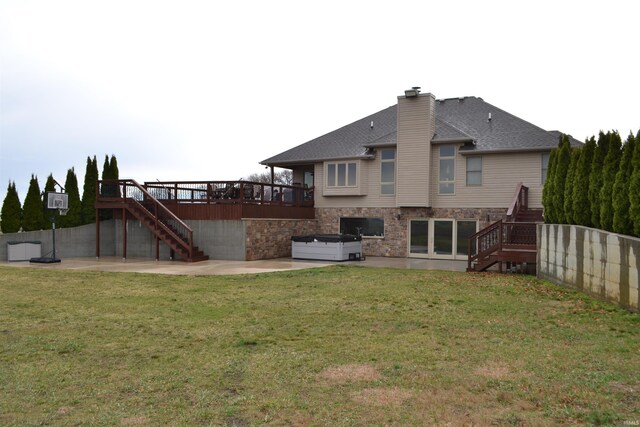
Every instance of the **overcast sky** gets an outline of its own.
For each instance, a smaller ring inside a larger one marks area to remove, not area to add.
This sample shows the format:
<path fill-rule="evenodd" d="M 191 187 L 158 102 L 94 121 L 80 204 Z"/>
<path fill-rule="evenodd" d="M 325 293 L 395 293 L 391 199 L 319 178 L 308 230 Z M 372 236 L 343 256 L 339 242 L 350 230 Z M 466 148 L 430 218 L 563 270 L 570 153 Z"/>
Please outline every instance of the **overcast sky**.
<path fill-rule="evenodd" d="M 264 170 L 259 161 L 396 103 L 397 96 L 413 85 L 440 98 L 475 96 L 548 130 L 560 130 L 582 140 L 602 130 L 617 129 L 624 137 L 640 128 L 640 38 L 637 24 L 640 2 L 632 1 L 352 1 L 114 1 L 57 1 L 0 0 L 0 194 L 4 197 L 8 180 L 15 180 L 23 202 L 31 173 L 37 174 L 42 189 L 49 172 L 63 185 L 67 169 L 75 166 L 81 190 L 87 156 L 97 155 L 100 172 L 105 154 L 116 154 L 121 177 L 142 181 L 163 180 L 231 180 Z"/>

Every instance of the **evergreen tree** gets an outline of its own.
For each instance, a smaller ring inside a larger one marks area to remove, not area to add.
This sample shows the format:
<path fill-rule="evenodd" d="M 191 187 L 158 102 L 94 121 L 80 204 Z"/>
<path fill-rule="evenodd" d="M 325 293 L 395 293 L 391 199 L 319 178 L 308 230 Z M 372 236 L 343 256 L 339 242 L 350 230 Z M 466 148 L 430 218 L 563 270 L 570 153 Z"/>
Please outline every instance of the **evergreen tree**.
<path fill-rule="evenodd" d="M 573 220 L 575 224 L 590 227 L 591 225 L 591 206 L 589 202 L 589 181 L 594 152 L 596 147 L 596 142 L 594 137 L 590 137 L 581 149 L 581 153 L 575 173 L 573 188 Z"/>
<path fill-rule="evenodd" d="M 600 200 L 600 194 L 602 186 L 603 174 L 603 169 L 604 159 L 607 152 L 608 137 L 601 131 L 600 131 L 596 147 L 594 153 L 591 168 L 589 186 L 589 201 L 591 208 L 591 226 L 595 228 L 600 228 L 600 209 L 601 205 Z"/>
<path fill-rule="evenodd" d="M 566 179 L 571 158 L 571 150 L 569 138 L 567 135 L 562 135 L 560 144 L 559 153 L 558 151 L 554 177 L 552 199 L 552 205 L 556 223 L 562 224 L 566 223 L 564 212 L 564 198 Z"/>
<path fill-rule="evenodd" d="M 43 229 L 44 219 L 42 208 L 42 198 L 37 177 L 32 174 L 28 190 L 23 207 L 23 216 L 22 227 L 23 231 L 34 231 Z"/>
<path fill-rule="evenodd" d="M 636 136 L 636 142 L 632 159 L 632 173 L 629 186 L 629 199 L 630 205 L 629 209 L 630 217 L 630 221 L 633 227 L 633 235 L 640 237 L 640 129 Z"/>
<path fill-rule="evenodd" d="M 573 212 L 573 196 L 574 184 L 577 166 L 579 160 L 581 155 L 581 149 L 573 149 L 571 152 L 571 157 L 565 183 L 564 204 L 563 208 L 565 220 L 566 223 L 571 224 L 575 223 Z"/>
<path fill-rule="evenodd" d="M 22 209 L 15 183 L 10 181 L 8 186 L 7 193 L 0 211 L 0 215 L 1 219 L 0 228 L 3 233 L 14 233 L 20 231 L 22 219 Z"/>
<path fill-rule="evenodd" d="M 95 209 L 96 187 L 99 176 L 96 157 L 94 155 L 93 160 L 89 157 L 87 157 L 87 162 L 85 174 L 82 199 L 81 203 L 82 207 L 82 223 L 85 224 L 95 222 Z"/>
<path fill-rule="evenodd" d="M 49 192 L 56 192 L 55 181 L 51 173 L 47 178 L 44 190 L 45 194 L 43 198 L 43 229 L 47 230 L 52 228 L 51 220 L 51 216 L 53 212 L 55 222 L 59 224 L 59 214 L 57 210 L 52 211 L 48 209 L 47 204 L 48 200 L 46 194 Z"/>
<path fill-rule="evenodd" d="M 553 186 L 555 175 L 557 159 L 558 149 L 553 149 L 550 154 L 545 183 L 543 189 L 542 201 L 544 212 L 544 218 L 546 223 L 555 223 L 556 214 L 553 210 Z"/>
<path fill-rule="evenodd" d="M 106 185 L 104 181 L 111 179 L 110 172 L 110 166 L 109 159 L 108 155 L 105 155 L 105 159 L 103 165 L 101 180 L 103 181 L 101 185 L 100 192 L 101 196 L 108 197 L 112 197 L 114 192 L 113 185 L 107 184 Z M 109 209 L 102 209 L 100 212 L 100 218 L 103 220 L 107 220 L 113 218 L 113 211 Z"/>
<path fill-rule="evenodd" d="M 621 139 L 618 133 L 614 131 L 606 133 L 609 139 L 607 153 L 605 157 L 604 164 L 602 187 L 600 194 L 600 228 L 609 231 L 613 231 L 613 218 L 614 214 L 613 203 L 613 188 L 619 167 L 621 154 Z"/>
<path fill-rule="evenodd" d="M 613 187 L 613 231 L 617 233 L 629 235 L 633 234 L 633 226 L 629 216 L 630 198 L 629 189 L 632 172 L 632 159 L 637 141 L 632 133 L 628 137 L 623 147 L 620 163 Z"/>
<path fill-rule="evenodd" d="M 60 227 L 75 227 L 81 225 L 81 204 L 78 187 L 77 177 L 73 167 L 68 170 L 64 187 L 65 191 L 68 195 L 68 211 L 66 215 L 60 217 Z"/>
<path fill-rule="evenodd" d="M 119 171 L 116 158 L 115 155 L 112 155 L 110 160 L 109 167 L 110 178 L 114 180 L 118 180 L 119 178 Z M 120 188 L 117 184 L 115 188 L 116 190 L 116 197 L 120 197 Z"/>

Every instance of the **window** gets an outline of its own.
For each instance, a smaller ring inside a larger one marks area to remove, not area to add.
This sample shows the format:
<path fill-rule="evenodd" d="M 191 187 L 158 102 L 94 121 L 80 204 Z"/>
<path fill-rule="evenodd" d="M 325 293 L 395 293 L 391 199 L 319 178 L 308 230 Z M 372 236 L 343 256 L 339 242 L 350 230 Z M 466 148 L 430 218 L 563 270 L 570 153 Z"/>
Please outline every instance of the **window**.
<path fill-rule="evenodd" d="M 541 184 L 544 184 L 546 180 L 547 173 L 549 160 L 550 153 L 542 153 L 541 164 Z"/>
<path fill-rule="evenodd" d="M 439 194 L 454 194 L 455 190 L 455 146 L 441 146 L 439 152 L 440 157 L 439 162 Z"/>
<path fill-rule="evenodd" d="M 344 217 L 340 219 L 340 233 L 345 234 L 349 234 L 365 236 L 377 236 L 381 237 L 384 236 L 384 218 L 348 218 Z"/>
<path fill-rule="evenodd" d="M 327 187 L 356 187 L 356 179 L 357 175 L 355 162 L 341 162 L 339 163 L 331 163 L 327 164 Z"/>
<path fill-rule="evenodd" d="M 466 158 L 466 186 L 478 186 L 482 185 L 482 157 L 478 156 L 472 156 Z"/>
<path fill-rule="evenodd" d="M 468 255 L 470 237 L 476 233 L 478 221 L 470 219 L 430 219 L 422 218 L 409 220 L 409 237 L 408 247 L 410 256 L 422 258 L 461 259 L 467 259 Z M 475 242 L 471 243 L 471 251 L 474 255 L 476 252 Z"/>
<path fill-rule="evenodd" d="M 391 148 L 386 149 L 381 149 L 381 194 L 386 195 L 395 195 L 395 162 L 396 150 Z"/>

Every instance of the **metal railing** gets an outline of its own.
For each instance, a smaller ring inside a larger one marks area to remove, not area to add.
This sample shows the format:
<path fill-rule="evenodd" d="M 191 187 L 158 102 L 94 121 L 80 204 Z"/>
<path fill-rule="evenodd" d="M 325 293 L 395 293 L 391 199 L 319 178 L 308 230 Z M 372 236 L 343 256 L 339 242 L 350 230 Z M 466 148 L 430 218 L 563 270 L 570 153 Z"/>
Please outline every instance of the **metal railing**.
<path fill-rule="evenodd" d="M 145 187 L 149 193 L 159 200 L 179 203 L 200 204 L 233 203 L 291 206 L 313 206 L 314 202 L 313 189 L 296 186 L 245 181 L 160 181 L 156 182 L 145 182 Z"/>

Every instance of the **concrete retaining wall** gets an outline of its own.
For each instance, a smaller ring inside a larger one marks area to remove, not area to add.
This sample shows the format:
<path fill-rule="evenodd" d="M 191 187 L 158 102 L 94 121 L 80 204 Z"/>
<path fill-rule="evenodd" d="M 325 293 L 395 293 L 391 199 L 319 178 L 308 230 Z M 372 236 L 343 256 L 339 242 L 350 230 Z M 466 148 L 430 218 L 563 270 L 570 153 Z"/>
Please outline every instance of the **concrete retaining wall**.
<path fill-rule="evenodd" d="M 195 245 L 199 247 L 210 259 L 229 260 L 245 260 L 244 236 L 244 225 L 242 221 L 236 220 L 218 220 L 214 221 L 198 220 L 185 220 L 186 224 L 193 229 Z M 152 233 L 137 220 L 127 220 L 127 257 L 140 258 L 155 258 L 155 239 Z M 116 256 L 122 256 L 123 248 L 122 220 L 115 220 L 115 246 L 114 251 Z M 160 241 L 160 259 L 170 259 L 170 248 Z"/>
<path fill-rule="evenodd" d="M 56 257 L 62 259 L 66 258 L 79 257 L 95 256 L 95 237 L 96 227 L 94 223 L 82 226 L 70 228 L 60 228 L 56 229 Z M 0 260 L 7 261 L 7 242 L 41 241 L 42 256 L 51 256 L 53 248 L 52 238 L 53 234 L 52 230 L 37 231 L 14 233 L 0 234 Z M 116 256 L 114 243 L 115 243 L 114 221 L 101 221 L 101 254 L 107 256 Z"/>
<path fill-rule="evenodd" d="M 313 234 L 317 232 L 317 220 L 267 219 L 244 219 L 242 220 L 190 220 L 184 221 L 193 229 L 195 244 L 212 259 L 225 260 L 256 260 L 291 256 L 291 235 Z M 56 230 L 56 254 L 57 258 L 95 256 L 95 223 L 78 227 Z M 128 258 L 146 258 L 155 259 L 155 239 L 152 233 L 137 220 L 128 220 L 126 224 L 127 242 L 126 254 Z M 100 246 L 100 256 L 123 256 L 123 236 L 122 219 L 101 221 Z M 46 231 L 0 234 L 0 260 L 7 260 L 7 242 L 42 241 L 42 255 L 47 256 L 52 250 L 52 231 Z M 169 259 L 170 255 L 169 247 L 161 241 L 160 246 L 160 259 Z"/>
<path fill-rule="evenodd" d="M 557 284 L 568 286 L 634 311 L 640 311 L 640 302 L 639 284 L 640 280 L 640 239 L 606 232 L 581 226 L 567 225 L 539 224 L 538 229 L 538 277 L 549 280 Z"/>

